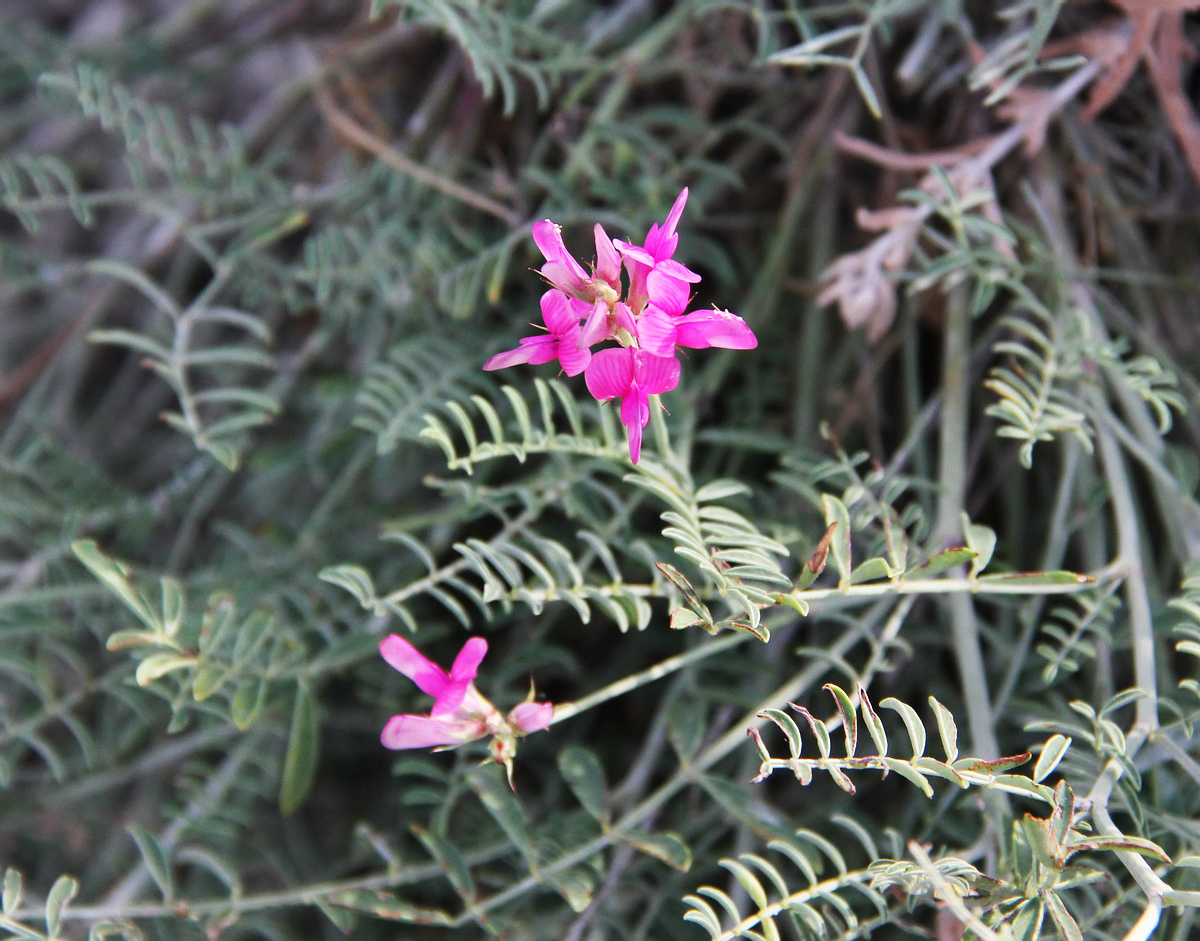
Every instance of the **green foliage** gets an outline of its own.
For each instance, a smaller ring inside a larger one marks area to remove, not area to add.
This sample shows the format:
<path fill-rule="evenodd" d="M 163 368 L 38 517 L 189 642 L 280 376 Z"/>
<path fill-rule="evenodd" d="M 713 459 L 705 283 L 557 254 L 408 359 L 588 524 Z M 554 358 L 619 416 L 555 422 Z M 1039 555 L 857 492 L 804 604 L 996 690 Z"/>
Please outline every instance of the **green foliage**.
<path fill-rule="evenodd" d="M 382 360 L 373 365 L 356 397 L 359 412 L 354 424 L 377 435 L 377 450 L 382 454 L 391 451 L 401 442 L 415 441 L 420 437 L 426 412 L 444 401 L 450 393 L 463 389 L 464 396 L 471 388 L 484 386 L 476 364 L 452 353 L 456 345 L 452 339 L 420 337 L 393 347 Z"/>
<path fill-rule="evenodd" d="M 771 857 L 750 853 L 719 862 L 755 907 L 747 912 L 727 891 L 707 884 L 684 899 L 691 907 L 683 917 L 708 931 L 711 939 L 766 938 L 775 941 L 785 936 L 780 926 L 787 923 L 802 937 L 860 937 L 894 918 L 894 907 L 876 886 L 870 868 L 851 869 L 839 845 L 840 839 L 875 860 L 883 852 L 862 823 L 843 815 L 835 815 L 830 822 L 838 827 L 832 839 L 813 831 L 799 830 L 786 840 L 773 840 L 767 847 L 775 853 Z"/>
<path fill-rule="evenodd" d="M 1127 344 L 1098 337 L 1092 318 L 1086 312 L 1068 308 L 1058 315 L 1026 295 L 1026 317 L 1006 319 L 1006 325 L 1023 339 L 996 343 L 995 352 L 1013 357 L 1013 366 L 996 366 L 985 383 L 1001 400 L 987 409 L 987 413 L 1003 422 L 996 434 L 1021 440 L 1020 459 L 1025 468 L 1031 466 L 1034 444 L 1052 440 L 1060 434 L 1069 434 L 1090 450 L 1093 434 L 1089 399 L 1100 375 L 1132 391 L 1150 407 L 1161 434 L 1170 430 L 1173 412 L 1186 408 L 1172 374 L 1150 355 L 1129 356 Z"/>
<path fill-rule="evenodd" d="M 32 232 L 38 228 L 38 207 L 62 197 L 82 226 L 91 223 L 91 209 L 87 202 L 81 199 L 81 192 L 76 175 L 68 163 L 53 155 L 20 154 L 0 163 L 0 202 L 20 219 L 23 225 Z"/>
<path fill-rule="evenodd" d="M 1194 18 L 1163 8 L 1127 82 L 1108 52 L 1140 37 L 1115 6 L 1012 0 L 995 8 L 946 0 L 640 2 L 407 0 L 288 6 L 16 1 L 0 32 L 0 849 L 0 936 L 17 938 L 286 937 L 855 939 L 916 933 L 1029 939 L 1188 937 L 1200 902 L 1200 670 L 1200 539 L 1196 252 L 1187 58 Z M 688 186 L 675 259 L 702 275 L 689 309 L 730 308 L 755 330 L 755 350 L 683 350 L 680 386 L 653 399 L 640 462 L 632 466 L 620 411 L 550 365 L 483 372 L 482 363 L 530 332 L 545 285 L 530 224 L 549 217 L 586 269 L 595 225 L 636 244 Z M 489 643 L 473 689 L 498 709 L 491 734 L 453 748 L 386 751 L 379 735 L 391 715 L 428 716 L 435 701 L 377 655 L 392 632 L 447 670 L 469 634 Z M 520 738 L 499 727 L 519 702 L 553 701 L 552 726 Z"/>
<path fill-rule="evenodd" d="M 1073 341 L 1069 326 L 1065 326 L 1039 303 L 1032 306 L 1026 319 L 1012 318 L 1006 324 L 1025 341 L 1002 341 L 996 345 L 996 352 L 1013 358 L 1014 366 L 996 366 L 985 384 L 1000 398 L 998 402 L 988 408 L 987 413 L 1003 422 L 996 434 L 1021 441 L 1019 456 L 1023 466 L 1031 467 L 1033 448 L 1039 442 L 1051 441 L 1059 434 L 1070 434 L 1087 449 L 1091 448 L 1091 428 L 1072 383 L 1082 376 L 1082 356 L 1071 352 Z M 1066 316 L 1065 323 L 1078 327 L 1078 320 Z M 1060 332 L 1053 332 L 1058 325 Z"/>
<path fill-rule="evenodd" d="M 421 436 L 437 444 L 444 452 L 448 469 L 472 472 L 477 463 L 510 456 L 522 462 L 532 454 L 563 453 L 590 456 L 605 455 L 617 459 L 625 450 L 609 410 L 584 412 L 570 391 L 563 384 L 536 378 L 535 383 L 536 403 L 511 385 L 501 386 L 499 401 L 505 412 L 505 417 L 493 402 L 481 395 L 471 396 L 470 408 L 454 400 L 444 405 L 444 417 L 427 413 Z"/>
<path fill-rule="evenodd" d="M 811 783 L 816 770 L 828 774 L 839 788 L 852 795 L 857 791 L 848 771 L 877 770 L 885 777 L 893 772 L 916 786 L 926 797 L 934 797 L 928 778 L 942 778 L 965 790 L 972 786 L 1049 800 L 1050 790 L 1034 781 L 1008 772 L 1030 760 L 1028 752 L 995 759 L 959 756 L 956 723 L 949 711 L 932 696 L 928 698 L 933 711 L 944 760 L 925 754 L 929 732 L 913 707 L 892 697 L 881 700 L 880 707 L 896 712 L 904 723 L 912 757 L 898 757 L 890 752 L 886 729 L 863 689 L 857 690 L 857 705 L 838 685 L 826 684 L 838 708 L 836 723 L 817 719 L 806 707 L 788 704 L 805 719 L 819 751 L 816 758 L 802 758 L 803 735 L 797 723 L 783 710 L 771 709 L 759 714 L 779 727 L 787 739 L 788 758 L 774 758 L 757 730 L 753 732 L 762 763 L 755 781 L 763 781 L 776 770 L 789 769 L 803 786 Z M 875 755 L 858 755 L 860 713 L 862 724 L 874 745 Z M 842 728 L 843 755 L 833 755 L 833 742 L 837 724 Z"/>
<path fill-rule="evenodd" d="M 1061 671 L 1073 672 L 1097 656 L 1097 643 L 1111 641 L 1111 625 L 1120 603 L 1109 592 L 1078 596 L 1076 604 L 1057 605 L 1050 612 L 1042 631 L 1049 640 L 1038 645 L 1038 652 L 1047 661 L 1041 673 L 1047 683 L 1053 683 Z"/>
<path fill-rule="evenodd" d="M 539 107 L 547 105 L 554 75 L 569 68 L 579 68 L 583 63 L 569 60 L 564 54 L 564 45 L 553 41 L 555 32 L 547 28 L 547 15 L 530 2 L 520 2 L 505 10 L 459 0 L 372 0 L 371 15 L 378 16 L 392 7 L 400 7 L 405 18 L 420 24 L 433 26 L 453 39 L 467 56 L 484 94 L 500 98 L 505 115 L 512 113 L 518 104 L 520 86 L 527 83 L 534 89 Z"/>
<path fill-rule="evenodd" d="M 749 519 L 717 501 L 746 492 L 745 486 L 730 480 L 715 480 L 697 489 L 686 470 L 646 459 L 625 480 L 650 492 L 669 508 L 662 512 L 663 536 L 674 543 L 674 553 L 690 563 L 732 611 L 725 621 L 716 620 L 691 584 L 664 562 L 657 565 L 684 595 L 683 617 L 672 615 L 673 628 L 701 622 L 712 631 L 726 623 L 768 641 L 770 633 L 761 626 L 761 608 L 778 602 L 778 589 L 790 587 L 790 579 L 784 575 L 777 557 L 787 555 L 786 547 L 760 531 Z"/>
<path fill-rule="evenodd" d="M 917 861 L 882 859 L 871 865 L 871 887 L 881 891 L 894 887 L 904 892 L 911 904 L 922 898 L 965 912 L 964 902 L 967 898 L 987 912 L 978 922 L 1001 937 L 1039 937 L 1043 926 L 1065 941 L 1078 941 L 1084 937 L 1083 930 L 1069 910 L 1066 893 L 1110 879 L 1109 871 L 1072 861 L 1076 854 L 1127 851 L 1162 861 L 1169 861 L 1161 849 L 1150 841 L 1133 837 L 1096 837 L 1076 829 L 1075 802 L 1070 788 L 1064 781 L 1055 788 L 1052 811 L 1046 819 L 1027 814 L 1014 824 L 1010 852 L 1014 865 L 1013 882 L 990 878 L 966 861 L 950 856 L 931 861 L 921 852 Z"/>
<path fill-rule="evenodd" d="M 82 62 L 70 73 L 48 73 L 39 79 L 43 86 L 71 97 L 82 114 L 98 121 L 103 129 L 120 137 L 133 185 L 151 191 L 160 188 L 159 175 L 167 186 L 187 193 L 213 212 L 227 199 L 231 207 L 250 208 L 263 199 L 274 201 L 286 198 L 281 181 L 249 163 L 243 138 L 230 126 L 214 127 L 193 115 L 183 115 L 167 105 L 146 101 L 117 79 L 104 66 Z"/>

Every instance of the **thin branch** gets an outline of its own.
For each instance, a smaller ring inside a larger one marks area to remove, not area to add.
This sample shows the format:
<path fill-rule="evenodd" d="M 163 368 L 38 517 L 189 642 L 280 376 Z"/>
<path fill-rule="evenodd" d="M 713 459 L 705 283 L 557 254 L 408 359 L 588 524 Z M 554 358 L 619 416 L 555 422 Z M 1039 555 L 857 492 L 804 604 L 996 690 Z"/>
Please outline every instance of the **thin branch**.
<path fill-rule="evenodd" d="M 517 225 L 521 221 L 516 213 L 500 203 L 440 174 L 413 160 L 373 135 L 337 106 L 327 87 L 319 83 L 313 90 L 314 99 L 323 117 L 341 137 L 403 174 L 464 204 L 500 219 L 511 225 Z"/>

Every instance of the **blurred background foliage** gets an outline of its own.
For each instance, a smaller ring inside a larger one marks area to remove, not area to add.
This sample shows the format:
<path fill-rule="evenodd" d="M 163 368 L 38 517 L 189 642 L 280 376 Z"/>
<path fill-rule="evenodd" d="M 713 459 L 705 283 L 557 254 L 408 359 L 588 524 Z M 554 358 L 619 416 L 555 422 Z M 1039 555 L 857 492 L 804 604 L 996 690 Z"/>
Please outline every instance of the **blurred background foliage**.
<path fill-rule="evenodd" d="M 1200 292 L 1194 3 L 1015 0 L 8 0 L 0 10 L 0 864 L 9 867 L 0 929 L 18 937 L 1133 937 L 1154 926 L 1184 939 L 1194 923 L 1200 603 L 1183 582 L 1200 549 L 1196 309 Z M 704 275 L 696 303 L 742 314 L 761 339 L 753 353 L 695 352 L 648 434 L 650 456 L 632 474 L 612 409 L 598 408 L 581 385 L 522 367 L 499 376 L 479 369 L 537 318 L 533 221 L 552 217 L 586 262 L 592 223 L 637 241 L 686 185 L 679 258 Z M 377 657 L 377 640 L 389 630 L 448 663 L 469 631 L 491 644 L 478 685 L 501 709 L 537 692 L 559 704 L 632 677 L 629 692 L 586 708 L 521 744 L 514 795 L 481 752 L 387 753 L 378 732 L 389 714 L 426 707 Z M 755 725 L 768 759 L 795 744 L 783 718 L 753 716 L 791 700 L 866 738 L 876 729 L 856 690 L 920 712 L 879 710 L 895 744 L 927 722 L 930 739 L 985 760 L 1034 751 L 1034 804 L 978 768 L 964 793 L 926 768 L 883 778 L 854 771 L 855 797 L 819 774 L 808 787 L 784 774 L 767 777 L 745 729 Z M 979 581 L 988 573 L 1090 572 L 1091 580 Z M 1074 869 L 1051 850 L 1108 833 Z M 803 565 L 822 544 L 832 563 L 809 588 Z M 957 580 L 959 591 L 898 586 L 907 577 Z M 848 713 L 819 690 L 835 682 L 856 698 Z M 934 774 L 932 801 L 911 779 Z"/>

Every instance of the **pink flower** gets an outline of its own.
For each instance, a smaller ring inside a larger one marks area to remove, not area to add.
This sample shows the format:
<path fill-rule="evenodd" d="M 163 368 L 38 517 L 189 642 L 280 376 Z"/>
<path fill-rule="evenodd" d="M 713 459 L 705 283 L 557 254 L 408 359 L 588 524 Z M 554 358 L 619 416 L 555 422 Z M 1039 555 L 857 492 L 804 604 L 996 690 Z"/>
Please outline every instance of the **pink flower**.
<path fill-rule="evenodd" d="M 621 398 L 621 421 L 627 427 L 631 461 L 636 464 L 639 460 L 643 430 L 649 419 L 649 395 L 671 391 L 679 383 L 680 363 L 676 358 L 656 355 L 631 347 L 604 349 L 595 354 L 584 376 L 590 393 L 599 401 Z"/>
<path fill-rule="evenodd" d="M 516 738 L 547 728 L 553 717 L 553 704 L 529 701 L 519 704 L 505 717 L 474 687 L 474 680 L 487 649 L 486 639 L 471 637 L 457 655 L 449 673 L 425 657 L 410 642 L 393 633 L 380 642 L 379 651 L 387 663 L 410 679 L 435 701 L 429 715 L 402 714 L 391 717 L 384 727 L 381 738 L 383 745 L 394 750 L 431 747 L 450 747 L 491 735 L 493 755 L 511 768 Z"/>
<path fill-rule="evenodd" d="M 492 356 L 484 365 L 484 370 L 495 370 L 523 363 L 538 364 L 559 360 L 565 373 L 569 376 L 577 375 L 586 368 L 591 358 L 589 344 L 583 344 L 579 318 L 590 311 L 583 303 L 569 298 L 557 290 L 549 290 L 540 298 L 543 319 L 549 334 L 520 338 L 518 347 Z"/>
<path fill-rule="evenodd" d="M 744 350 L 757 347 L 757 338 L 743 319 L 727 311 L 713 309 L 673 316 L 651 304 L 639 319 L 637 327 L 639 344 L 642 349 L 659 356 L 673 356 L 677 346 L 696 349 L 713 347 Z"/>
<path fill-rule="evenodd" d="M 382 639 L 379 649 L 386 662 L 413 681 L 422 691 L 434 697 L 435 702 L 429 716 L 405 714 L 393 716 L 382 731 L 382 743 L 390 749 L 455 745 L 482 737 L 488 733 L 487 718 L 497 710 L 474 689 L 473 681 L 487 649 L 486 639 L 476 637 L 469 639 L 456 658 L 449 674 L 425 657 L 407 640 L 394 634 Z"/>
<path fill-rule="evenodd" d="M 509 724 L 521 734 L 525 735 L 547 728 L 552 720 L 554 708 L 553 704 L 527 701 L 519 704 L 511 710 L 508 716 Z"/>
<path fill-rule="evenodd" d="M 546 262 L 540 270 L 541 275 L 556 289 L 568 296 L 591 304 L 597 300 L 614 301 L 620 296 L 620 259 L 611 240 L 599 223 L 594 228 L 597 259 L 594 272 L 591 276 L 567 250 L 558 225 L 548 219 L 533 224 L 533 237 Z"/>
<path fill-rule="evenodd" d="M 492 370 L 522 363 L 538 364 L 558 360 L 568 376 L 584 372 L 589 392 L 600 401 L 620 399 L 621 422 L 626 426 L 631 459 L 637 463 L 650 413 L 649 397 L 676 388 L 681 367 L 675 355 L 677 348 L 753 349 L 759 342 L 745 321 L 727 311 L 714 309 L 687 312 L 693 286 L 701 277 L 673 258 L 680 239 L 676 230 L 690 193 L 684 187 L 662 223 L 652 223 L 642 245 L 611 240 L 599 224 L 594 227 L 596 258 L 590 273 L 567 252 L 559 227 L 549 219 L 533 224 L 533 238 L 546 260 L 539 273 L 553 286 L 540 301 L 548 334 L 520 339 L 518 347 L 493 356 L 483 368 Z M 540 721 L 541 711 L 530 707 L 511 713 L 507 720 L 518 730 Z M 593 354 L 590 348 L 607 340 L 619 345 Z M 622 298 L 622 266 L 629 273 L 629 287 Z"/>
<path fill-rule="evenodd" d="M 679 242 L 675 230 L 687 201 L 689 190 L 685 187 L 678 196 L 662 225 L 652 224 L 641 247 L 617 239 L 614 244 L 625 260 L 625 264 L 631 276 L 627 302 L 636 314 L 649 302 L 672 314 L 682 313 L 686 308 L 690 295 L 690 285 L 701 281 L 700 276 L 672 258 Z"/>

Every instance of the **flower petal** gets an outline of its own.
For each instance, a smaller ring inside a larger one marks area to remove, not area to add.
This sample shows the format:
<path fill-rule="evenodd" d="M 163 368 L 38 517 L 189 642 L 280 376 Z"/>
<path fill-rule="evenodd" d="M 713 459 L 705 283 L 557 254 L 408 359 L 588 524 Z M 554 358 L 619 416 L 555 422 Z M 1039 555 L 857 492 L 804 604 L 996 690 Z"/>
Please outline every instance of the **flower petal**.
<path fill-rule="evenodd" d="M 589 391 L 596 399 L 601 401 L 622 396 L 628 391 L 634 375 L 634 350 L 630 348 L 609 348 L 594 354 L 585 372 L 585 381 Z"/>
<path fill-rule="evenodd" d="M 532 231 L 534 241 L 548 263 L 541 268 L 541 275 L 556 286 L 568 289 L 578 288 L 588 277 L 587 272 L 568 252 L 563 241 L 560 227 L 548 219 L 533 224 Z"/>
<path fill-rule="evenodd" d="M 676 344 L 676 331 L 674 319 L 658 307 L 652 305 L 647 307 L 637 322 L 637 335 L 640 348 L 649 353 L 664 357 L 673 356 Z"/>
<path fill-rule="evenodd" d="M 482 367 L 486 372 L 520 364 L 541 365 L 557 358 L 557 340 L 551 335 L 540 335 L 535 337 L 521 338 L 517 348 L 497 354 L 489 359 Z"/>
<path fill-rule="evenodd" d="M 682 314 L 686 309 L 691 297 L 691 291 L 689 282 L 662 273 L 659 266 L 649 271 L 646 280 L 646 289 L 650 302 L 672 316 Z"/>
<path fill-rule="evenodd" d="M 488 649 L 487 640 L 481 637 L 472 637 L 467 640 L 454 660 L 449 676 L 451 680 L 458 681 L 463 680 L 472 681 L 477 675 L 478 669 Z"/>
<path fill-rule="evenodd" d="M 758 342 L 756 336 L 742 318 L 729 312 L 714 309 L 687 314 L 676 320 L 676 343 L 681 346 L 698 349 L 712 347 L 743 350 L 756 348 Z"/>
<path fill-rule="evenodd" d="M 538 365 L 554 361 L 558 356 L 559 341 L 554 337 L 548 334 L 534 337 L 522 338 L 519 344 L 531 350 L 527 362 L 531 365 Z"/>
<path fill-rule="evenodd" d="M 672 258 L 678 244 L 678 237 L 676 233 L 676 228 L 687 201 L 689 190 L 685 187 L 677 197 L 662 226 L 656 224 L 652 225 L 644 242 L 644 248 L 655 257 L 656 262 Z"/>
<path fill-rule="evenodd" d="M 613 240 L 608 237 L 601 224 L 597 223 L 594 228 L 594 232 L 596 247 L 596 263 L 595 274 L 615 289 L 619 290 L 621 258 L 614 245 Z"/>
<path fill-rule="evenodd" d="M 625 259 L 644 264 L 648 266 L 653 266 L 656 262 L 656 257 L 643 247 L 619 240 L 614 240 L 613 244 Z"/>
<path fill-rule="evenodd" d="M 567 254 L 560 227 L 547 218 L 532 225 L 532 235 L 536 245 L 547 261 L 555 261 Z"/>
<path fill-rule="evenodd" d="M 608 309 L 603 300 L 597 300 L 584 323 L 577 343 L 582 347 L 587 348 L 607 338 L 609 330 L 608 323 Z"/>
<path fill-rule="evenodd" d="M 579 317 L 572 306 L 568 297 L 558 290 L 552 289 L 545 292 L 540 299 L 540 304 L 544 323 L 551 333 L 557 337 L 561 337 L 570 328 L 578 325 Z"/>
<path fill-rule="evenodd" d="M 485 371 L 492 371 L 509 367 L 515 365 L 528 363 L 532 352 L 526 344 L 517 348 L 499 353 L 488 359 L 482 367 Z"/>
<path fill-rule="evenodd" d="M 586 273 L 582 267 L 569 253 L 562 238 L 560 226 L 549 220 L 543 220 L 533 225 L 532 232 L 535 243 L 548 262 L 557 262 L 567 266 L 582 278 L 586 278 Z"/>
<path fill-rule="evenodd" d="M 479 722 L 468 720 L 458 720 L 406 714 L 392 716 L 382 730 L 381 741 L 384 746 L 392 750 L 432 747 L 458 744 L 480 738 L 486 731 Z"/>
<path fill-rule="evenodd" d="M 519 704 L 510 711 L 508 718 L 511 725 L 521 734 L 525 735 L 548 728 L 553 716 L 554 708 L 552 703 L 524 702 Z"/>
<path fill-rule="evenodd" d="M 666 234 L 674 234 L 676 227 L 684 209 L 689 195 L 689 189 L 684 187 L 676 199 L 664 223 L 663 229 Z"/>
<path fill-rule="evenodd" d="M 393 634 L 384 638 L 379 645 L 380 652 L 387 663 L 410 679 L 424 692 L 436 698 L 444 692 L 450 683 L 450 677 L 437 665 L 425 657 L 409 642 L 398 635 Z"/>
<path fill-rule="evenodd" d="M 673 390 L 678 385 L 680 374 L 680 361 L 673 356 L 665 357 L 644 353 L 638 356 L 635 383 L 642 394 L 657 394 Z"/>
<path fill-rule="evenodd" d="M 558 289 L 566 291 L 573 291 L 579 289 L 585 280 L 583 276 L 575 273 L 570 266 L 561 262 L 546 262 L 539 271 L 543 278 Z"/>
<path fill-rule="evenodd" d="M 657 262 L 654 267 L 659 274 L 674 278 L 678 280 L 690 283 L 697 283 L 702 280 L 701 276 L 677 261 L 668 258 Z"/>
<path fill-rule="evenodd" d="M 444 717 L 460 712 L 469 690 L 473 688 L 473 682 L 469 679 L 451 679 L 440 695 L 436 699 L 434 704 L 430 711 L 430 715 L 434 717 Z"/>
<path fill-rule="evenodd" d="M 631 460 L 632 464 L 637 464 L 639 459 L 643 435 L 643 426 L 636 422 L 628 426 L 628 442 Z"/>
<path fill-rule="evenodd" d="M 643 427 L 648 423 L 649 417 L 648 397 L 642 390 L 634 388 L 622 398 L 620 414 L 622 423 L 632 429 L 635 425 L 639 428 Z"/>
<path fill-rule="evenodd" d="M 655 258 L 656 263 L 671 258 L 678 245 L 678 236 L 672 233 L 667 233 L 665 229 L 657 224 L 653 224 L 647 234 L 644 244 L 644 249 Z"/>
<path fill-rule="evenodd" d="M 576 323 L 563 335 L 557 346 L 557 354 L 563 370 L 567 376 L 574 376 L 584 371 L 588 366 L 592 358 L 592 354 L 589 348 L 581 342 L 582 331 Z"/>
<path fill-rule="evenodd" d="M 633 337 L 637 337 L 637 326 L 629 307 L 624 302 L 620 302 L 616 305 L 615 318 L 617 327 L 625 330 Z"/>

